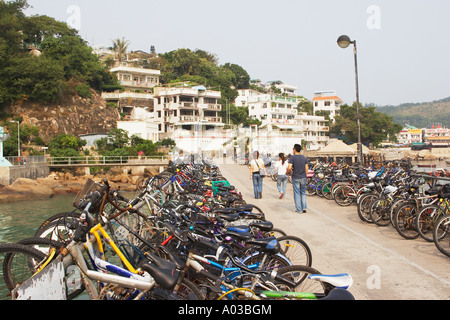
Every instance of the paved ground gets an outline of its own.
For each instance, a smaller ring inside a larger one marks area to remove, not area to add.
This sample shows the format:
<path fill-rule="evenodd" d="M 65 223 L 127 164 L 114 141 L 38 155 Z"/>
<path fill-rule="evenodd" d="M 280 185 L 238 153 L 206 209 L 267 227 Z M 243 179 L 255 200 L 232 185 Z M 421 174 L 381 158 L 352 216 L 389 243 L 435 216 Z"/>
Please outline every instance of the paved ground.
<path fill-rule="evenodd" d="M 283 229 L 290 235 L 299 236 L 307 242 L 312 251 L 313 261 L 312 266 L 324 274 L 348 272 L 354 278 L 354 284 L 350 290 L 358 300 L 445 300 L 450 299 L 450 258 L 440 253 L 433 244 L 420 239 L 410 240 L 403 239 L 393 227 L 381 227 L 361 221 L 357 214 L 355 205 L 341 207 L 334 202 L 314 196 L 308 198 L 308 209 L 306 214 L 295 213 L 292 195 L 292 185 L 288 184 L 286 198 L 279 200 L 275 181 L 264 179 L 263 199 L 254 199 L 252 184 L 247 166 L 226 164 L 219 165 L 222 173 L 243 195 L 247 203 L 253 203 L 265 211 L 267 220 L 272 221 L 276 227 Z"/>

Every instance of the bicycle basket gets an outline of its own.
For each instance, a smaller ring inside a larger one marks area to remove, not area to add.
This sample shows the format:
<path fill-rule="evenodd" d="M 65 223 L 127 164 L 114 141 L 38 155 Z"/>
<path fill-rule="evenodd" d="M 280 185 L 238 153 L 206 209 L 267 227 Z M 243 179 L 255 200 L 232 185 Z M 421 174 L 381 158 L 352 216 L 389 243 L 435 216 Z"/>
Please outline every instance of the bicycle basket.
<path fill-rule="evenodd" d="M 88 178 L 85 184 L 80 190 L 74 199 L 73 204 L 76 208 L 80 209 L 84 209 L 87 204 L 91 201 L 91 196 L 96 192 L 100 193 L 102 190 L 102 185 L 89 178 Z M 89 210 L 91 212 L 93 212 L 99 208 L 102 201 L 102 197 L 100 196 L 93 202 Z"/>

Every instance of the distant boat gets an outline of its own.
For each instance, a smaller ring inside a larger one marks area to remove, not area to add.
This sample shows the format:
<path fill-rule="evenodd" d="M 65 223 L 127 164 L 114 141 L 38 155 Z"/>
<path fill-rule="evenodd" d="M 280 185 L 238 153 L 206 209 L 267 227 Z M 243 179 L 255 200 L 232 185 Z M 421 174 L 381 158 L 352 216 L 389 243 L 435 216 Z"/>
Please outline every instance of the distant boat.
<path fill-rule="evenodd" d="M 418 167 L 427 168 L 432 168 L 436 167 L 436 164 L 417 164 Z"/>

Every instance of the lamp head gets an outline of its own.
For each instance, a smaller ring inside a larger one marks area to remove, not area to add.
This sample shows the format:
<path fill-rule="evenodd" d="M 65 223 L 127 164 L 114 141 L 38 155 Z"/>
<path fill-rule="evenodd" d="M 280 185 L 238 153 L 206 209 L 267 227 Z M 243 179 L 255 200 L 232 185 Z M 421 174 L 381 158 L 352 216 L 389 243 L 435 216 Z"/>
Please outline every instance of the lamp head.
<path fill-rule="evenodd" d="M 350 38 L 346 35 L 343 35 L 339 37 L 337 41 L 339 47 L 344 48 L 344 49 L 348 47 L 352 42 Z"/>

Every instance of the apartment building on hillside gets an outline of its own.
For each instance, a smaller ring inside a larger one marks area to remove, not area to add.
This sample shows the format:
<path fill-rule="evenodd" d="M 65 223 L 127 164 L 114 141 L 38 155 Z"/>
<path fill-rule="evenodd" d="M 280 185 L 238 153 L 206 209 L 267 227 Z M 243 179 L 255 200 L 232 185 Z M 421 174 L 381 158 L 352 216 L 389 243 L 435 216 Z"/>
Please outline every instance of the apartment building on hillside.
<path fill-rule="evenodd" d="M 262 122 L 262 126 L 277 126 L 284 129 L 293 129 L 296 124 L 295 119 L 298 113 L 297 108 L 297 99 L 293 97 L 286 97 L 269 93 L 263 93 L 250 89 L 240 89 L 238 92 L 238 96 L 235 100 L 235 107 L 248 107 L 250 118 L 257 119 Z"/>
<path fill-rule="evenodd" d="M 339 114 L 340 110 L 340 105 L 344 102 L 336 94 L 336 93 L 333 89 L 328 91 L 319 91 L 315 92 L 313 100 L 314 114 L 318 111 L 323 111 L 327 113 L 330 117 L 330 119 L 334 122 L 335 116 Z"/>

